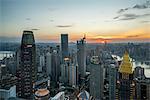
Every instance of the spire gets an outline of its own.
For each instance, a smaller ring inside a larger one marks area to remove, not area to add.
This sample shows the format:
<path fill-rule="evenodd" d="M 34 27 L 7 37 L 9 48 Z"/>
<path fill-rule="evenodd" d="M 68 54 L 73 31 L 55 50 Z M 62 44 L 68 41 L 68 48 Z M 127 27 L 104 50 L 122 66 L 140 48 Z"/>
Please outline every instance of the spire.
<path fill-rule="evenodd" d="M 83 39 L 86 39 L 86 35 L 85 33 Z"/>
<path fill-rule="evenodd" d="M 132 70 L 132 63 L 131 63 L 129 55 L 127 51 L 125 51 L 123 58 L 123 60 L 119 68 L 119 72 L 122 73 L 132 74 L 133 73 Z"/>

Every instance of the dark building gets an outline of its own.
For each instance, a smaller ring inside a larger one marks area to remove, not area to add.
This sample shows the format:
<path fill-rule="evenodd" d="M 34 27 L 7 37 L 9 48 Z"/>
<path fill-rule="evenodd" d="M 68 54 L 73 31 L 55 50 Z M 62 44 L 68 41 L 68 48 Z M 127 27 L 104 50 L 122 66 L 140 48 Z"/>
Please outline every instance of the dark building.
<path fill-rule="evenodd" d="M 17 91 L 18 96 L 24 98 L 29 98 L 27 99 L 31 98 L 33 91 L 33 84 L 35 83 L 36 79 L 36 77 L 37 69 L 35 65 L 36 63 L 35 64 L 36 58 L 36 52 L 35 43 L 34 36 L 32 31 L 24 31 L 22 37 L 21 46 L 21 50 L 20 54 L 21 59 L 20 66 L 17 74 L 18 78 Z"/>
<path fill-rule="evenodd" d="M 145 69 L 139 66 L 137 66 L 134 71 L 134 78 L 143 79 L 145 79 L 144 70 Z"/>
<path fill-rule="evenodd" d="M 51 70 L 51 80 L 55 82 L 57 82 L 59 80 L 60 74 L 60 58 L 59 60 L 60 57 L 56 50 L 54 50 L 51 56 L 52 59 L 51 60 L 52 64 L 51 62 L 52 65 Z"/>
<path fill-rule="evenodd" d="M 135 89 L 136 96 L 136 100 L 150 100 L 150 78 L 147 78 L 143 79 L 137 79 L 136 78 L 135 83 L 136 91 Z"/>
<path fill-rule="evenodd" d="M 80 76 L 81 77 L 85 77 L 86 73 L 86 42 L 84 37 L 83 39 L 82 39 L 79 41 L 77 41 L 77 60 L 79 68 L 78 66 L 79 77 Z"/>
<path fill-rule="evenodd" d="M 62 56 L 61 54 L 62 58 L 62 60 L 61 58 L 62 62 L 65 57 L 68 57 L 68 34 L 61 34 L 61 50 Z"/>

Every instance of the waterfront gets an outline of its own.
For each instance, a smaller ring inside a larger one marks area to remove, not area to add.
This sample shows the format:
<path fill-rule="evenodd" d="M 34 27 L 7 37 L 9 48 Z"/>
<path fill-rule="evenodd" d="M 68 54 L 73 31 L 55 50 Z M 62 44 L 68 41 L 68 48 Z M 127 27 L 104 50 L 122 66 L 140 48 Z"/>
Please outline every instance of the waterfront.
<path fill-rule="evenodd" d="M 133 63 L 133 68 L 137 67 L 138 66 L 142 66 L 140 67 L 144 68 L 145 74 L 146 77 L 150 78 L 150 65 L 148 65 L 144 63 L 136 61 L 134 62 Z"/>
<path fill-rule="evenodd" d="M 132 63 L 133 65 L 133 69 L 132 69 L 133 71 L 135 67 L 140 66 L 143 68 L 144 68 L 145 76 L 149 78 L 150 78 L 150 64 L 146 64 L 145 62 L 135 61 L 135 60 L 131 58 Z M 112 55 L 112 57 L 114 57 L 118 60 L 116 61 L 121 61 L 123 58 L 119 56 L 115 55 Z"/>

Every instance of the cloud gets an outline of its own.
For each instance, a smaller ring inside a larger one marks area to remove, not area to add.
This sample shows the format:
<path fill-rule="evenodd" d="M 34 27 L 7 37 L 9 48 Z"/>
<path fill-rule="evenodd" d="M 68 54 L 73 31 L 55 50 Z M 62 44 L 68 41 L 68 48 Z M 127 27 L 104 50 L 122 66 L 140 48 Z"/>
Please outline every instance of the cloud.
<path fill-rule="evenodd" d="M 58 25 L 55 27 L 62 28 L 66 28 L 73 27 L 73 25 Z"/>
<path fill-rule="evenodd" d="M 150 21 L 142 21 L 139 23 L 150 23 Z"/>
<path fill-rule="evenodd" d="M 121 9 L 116 13 L 122 13 L 130 9 L 131 8 L 123 8 L 125 9 Z"/>
<path fill-rule="evenodd" d="M 52 12 L 58 9 L 56 8 L 48 8 L 48 11 Z"/>
<path fill-rule="evenodd" d="M 30 30 L 37 31 L 41 29 L 33 28 L 35 29 L 32 29 Z"/>
<path fill-rule="evenodd" d="M 28 21 L 32 19 L 30 18 L 26 18 L 27 21 L 28 19 Z"/>
<path fill-rule="evenodd" d="M 121 16 L 117 16 L 112 19 L 117 19 Z"/>
<path fill-rule="evenodd" d="M 150 1 L 146 1 L 145 3 L 141 4 L 137 4 L 131 7 L 123 8 L 118 10 L 117 13 L 120 13 L 118 14 L 123 13 L 128 10 L 135 9 L 145 9 L 150 8 Z"/>
<path fill-rule="evenodd" d="M 122 14 L 124 15 L 120 15 L 113 18 L 113 19 L 118 20 L 133 20 L 138 18 L 150 16 L 150 14 L 136 15 L 138 14 Z"/>
<path fill-rule="evenodd" d="M 149 7 L 145 5 L 141 5 L 135 4 L 137 5 L 133 6 L 133 10 L 134 8 L 139 9 L 145 9 Z"/>
<path fill-rule="evenodd" d="M 130 35 L 125 38 L 136 38 L 142 35 Z"/>
<path fill-rule="evenodd" d="M 54 22 L 54 20 L 50 20 L 50 22 Z"/>

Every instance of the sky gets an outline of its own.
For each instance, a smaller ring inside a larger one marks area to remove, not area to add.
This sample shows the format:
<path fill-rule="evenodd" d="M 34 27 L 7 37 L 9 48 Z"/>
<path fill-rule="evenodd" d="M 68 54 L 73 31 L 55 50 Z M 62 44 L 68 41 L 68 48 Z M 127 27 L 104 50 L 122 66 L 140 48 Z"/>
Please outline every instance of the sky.
<path fill-rule="evenodd" d="M 50 42 L 60 42 L 60 33 L 69 33 L 69 42 L 75 42 L 80 39 L 85 35 L 86 35 L 87 42 L 92 43 L 100 43 L 105 41 L 110 42 L 150 42 L 150 0 L 0 0 L 0 39 L 6 41 L 20 41 L 22 36 L 23 30 L 33 30 L 35 38 L 37 42 L 41 41 Z"/>

